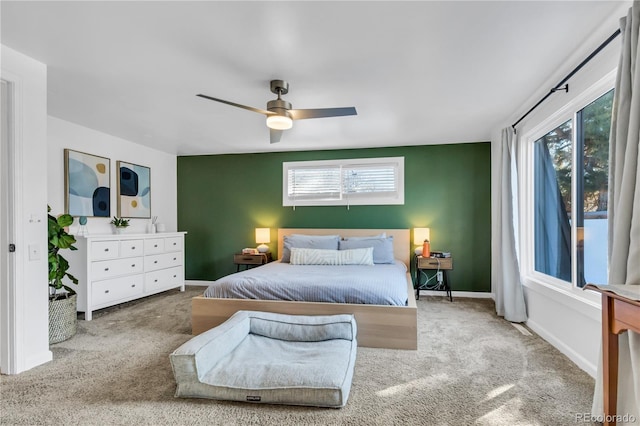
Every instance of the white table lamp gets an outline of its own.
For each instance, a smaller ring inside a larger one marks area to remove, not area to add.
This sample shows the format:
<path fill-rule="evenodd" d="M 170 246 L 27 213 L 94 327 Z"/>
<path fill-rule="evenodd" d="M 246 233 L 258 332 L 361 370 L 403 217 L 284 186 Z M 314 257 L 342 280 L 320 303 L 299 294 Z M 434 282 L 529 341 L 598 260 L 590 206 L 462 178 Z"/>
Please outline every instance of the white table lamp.
<path fill-rule="evenodd" d="M 257 247 L 258 252 L 265 253 L 269 251 L 269 247 L 265 244 L 271 242 L 270 237 L 270 228 L 256 228 L 255 233 L 256 243 L 259 244 Z"/>

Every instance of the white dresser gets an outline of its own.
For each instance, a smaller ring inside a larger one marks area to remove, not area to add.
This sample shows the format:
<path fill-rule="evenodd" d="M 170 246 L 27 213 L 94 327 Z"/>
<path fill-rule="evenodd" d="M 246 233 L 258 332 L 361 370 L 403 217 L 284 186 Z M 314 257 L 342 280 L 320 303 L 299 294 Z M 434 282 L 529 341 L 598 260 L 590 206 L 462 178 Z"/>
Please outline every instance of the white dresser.
<path fill-rule="evenodd" d="M 92 320 L 92 311 L 175 288 L 184 291 L 184 231 L 171 233 L 100 235 L 76 236 L 78 251 L 65 251 L 64 256 L 71 263 L 69 272 L 79 280 L 79 284 L 75 288 L 77 292 L 77 311 L 84 312 L 86 321 Z"/>

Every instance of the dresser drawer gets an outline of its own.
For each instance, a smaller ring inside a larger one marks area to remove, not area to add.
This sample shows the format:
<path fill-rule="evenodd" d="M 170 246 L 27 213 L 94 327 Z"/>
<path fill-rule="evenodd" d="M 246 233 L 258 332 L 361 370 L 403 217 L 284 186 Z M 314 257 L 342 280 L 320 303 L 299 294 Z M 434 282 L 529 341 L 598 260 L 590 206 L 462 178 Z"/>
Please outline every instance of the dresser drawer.
<path fill-rule="evenodd" d="M 98 305 L 105 304 L 132 297 L 142 294 L 144 290 L 144 274 L 138 274 L 125 277 L 93 282 L 92 285 L 92 305 Z"/>
<path fill-rule="evenodd" d="M 139 273 L 143 272 L 143 257 L 136 257 L 134 258 L 127 258 L 96 262 L 92 262 L 91 266 L 92 270 L 92 280 L 101 280 L 122 275 Z"/>
<path fill-rule="evenodd" d="M 144 257 L 144 268 L 146 272 L 182 265 L 183 254 L 178 252 L 174 253 L 167 253 L 149 256 Z"/>
<path fill-rule="evenodd" d="M 165 239 L 165 251 L 167 252 L 182 251 L 184 247 L 184 241 L 183 237 L 170 237 Z"/>
<path fill-rule="evenodd" d="M 430 258 L 418 257 L 418 268 L 423 269 L 431 269 L 452 270 L 452 258 L 434 258 L 428 257 Z"/>
<path fill-rule="evenodd" d="M 145 255 L 163 253 L 164 251 L 164 246 L 165 238 L 152 238 L 144 240 L 144 251 Z"/>
<path fill-rule="evenodd" d="M 153 292 L 181 286 L 183 282 L 183 269 L 181 266 L 145 273 L 145 292 Z"/>
<path fill-rule="evenodd" d="M 120 257 L 129 257 L 142 256 L 143 254 L 144 240 L 124 240 L 120 242 Z"/>
<path fill-rule="evenodd" d="M 99 260 L 114 259 L 119 257 L 119 241 L 95 241 L 91 246 L 91 260 Z"/>

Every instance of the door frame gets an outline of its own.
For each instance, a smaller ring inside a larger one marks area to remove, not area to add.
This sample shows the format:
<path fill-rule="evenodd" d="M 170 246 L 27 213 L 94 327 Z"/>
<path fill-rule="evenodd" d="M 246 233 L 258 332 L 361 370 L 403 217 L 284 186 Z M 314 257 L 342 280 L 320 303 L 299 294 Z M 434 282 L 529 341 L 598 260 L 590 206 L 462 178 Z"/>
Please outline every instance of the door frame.
<path fill-rule="evenodd" d="M 1 80 L 4 97 L 0 111 L 2 115 L 3 132 L 1 144 L 0 162 L 0 194 L 2 207 L 0 211 L 0 224 L 1 228 L 0 247 L 0 374 L 15 374 L 21 371 L 22 360 L 20 356 L 21 346 L 18 341 L 18 326 L 22 322 L 17 308 L 23 294 L 16 285 L 19 272 L 17 265 L 19 253 L 9 253 L 9 243 L 15 244 L 20 241 L 19 237 L 20 229 L 15 220 L 21 207 L 21 195 L 17 185 L 18 175 L 15 168 L 20 164 L 21 152 L 20 138 L 18 134 L 20 114 L 19 102 L 20 78 L 3 70 Z"/>

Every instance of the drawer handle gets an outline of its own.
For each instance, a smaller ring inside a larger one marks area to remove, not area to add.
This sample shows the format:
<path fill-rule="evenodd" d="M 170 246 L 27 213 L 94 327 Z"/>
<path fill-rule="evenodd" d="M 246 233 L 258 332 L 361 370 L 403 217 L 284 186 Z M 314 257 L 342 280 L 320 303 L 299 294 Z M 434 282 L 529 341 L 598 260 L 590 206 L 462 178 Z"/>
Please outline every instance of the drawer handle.
<path fill-rule="evenodd" d="M 178 259 L 176 258 L 175 256 L 173 259 L 174 261 Z"/>
<path fill-rule="evenodd" d="M 137 248 L 134 246 L 132 246 L 131 249 L 134 250 Z"/>
<path fill-rule="evenodd" d="M 155 279 L 154 282 L 158 282 L 158 279 Z"/>
<path fill-rule="evenodd" d="M 176 276 L 178 275 L 173 275 L 174 278 L 178 277 Z"/>
<path fill-rule="evenodd" d="M 137 285 L 134 284 L 132 284 L 131 287 L 133 288 Z"/>
<path fill-rule="evenodd" d="M 155 262 L 154 260 L 154 264 L 157 264 L 158 263 L 157 259 Z"/>
<path fill-rule="evenodd" d="M 156 244 L 155 243 L 154 248 L 157 248 L 159 246 Z"/>
<path fill-rule="evenodd" d="M 105 293 L 109 293 L 109 290 L 105 290 Z"/>
<path fill-rule="evenodd" d="M 108 267 L 103 270 L 105 271 L 109 271 L 109 268 Z"/>
<path fill-rule="evenodd" d="M 109 251 L 109 248 L 105 248 L 104 251 L 107 252 Z"/>
<path fill-rule="evenodd" d="M 174 242 L 173 245 L 176 246 L 178 244 Z"/>

